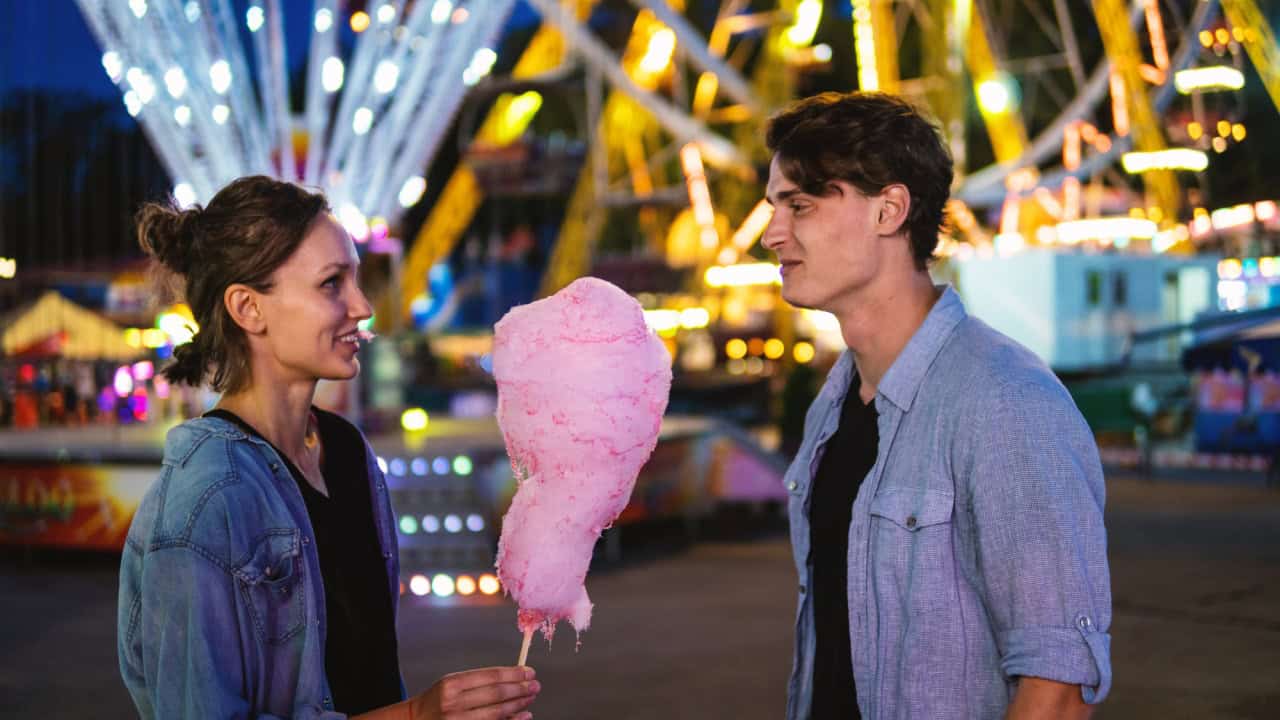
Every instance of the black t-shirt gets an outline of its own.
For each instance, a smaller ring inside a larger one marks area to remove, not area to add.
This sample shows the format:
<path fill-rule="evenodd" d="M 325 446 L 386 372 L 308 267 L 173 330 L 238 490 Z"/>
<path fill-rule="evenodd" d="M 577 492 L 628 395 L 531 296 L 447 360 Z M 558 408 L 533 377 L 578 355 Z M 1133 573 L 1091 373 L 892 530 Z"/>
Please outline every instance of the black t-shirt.
<path fill-rule="evenodd" d="M 326 619 L 325 668 L 336 711 L 355 715 L 398 702 L 403 698 L 393 606 L 384 559 L 377 538 L 364 443 L 358 430 L 339 416 L 314 408 L 324 453 L 321 468 L 328 493 L 327 497 L 312 487 L 286 455 L 275 448 L 295 479 L 303 497 L 315 537 L 325 594 Z M 233 413 L 219 409 L 205 414 L 231 421 L 259 438 L 263 436 Z"/>
<path fill-rule="evenodd" d="M 874 402 L 864 405 L 859 395 L 860 379 L 855 372 L 843 405 L 837 430 L 828 440 L 813 482 L 810 501 L 811 585 L 816 633 L 811 720 L 847 720 L 860 718 L 851 661 L 847 588 L 847 568 L 848 540 L 853 504 L 862 481 L 875 463 L 878 449 L 878 415 Z"/>

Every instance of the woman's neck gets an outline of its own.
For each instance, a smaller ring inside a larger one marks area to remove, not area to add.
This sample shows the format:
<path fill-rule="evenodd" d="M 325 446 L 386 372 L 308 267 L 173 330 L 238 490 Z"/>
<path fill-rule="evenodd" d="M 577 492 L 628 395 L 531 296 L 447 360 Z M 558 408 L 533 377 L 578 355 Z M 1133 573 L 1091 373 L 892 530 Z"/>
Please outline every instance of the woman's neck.
<path fill-rule="evenodd" d="M 266 439 L 292 459 L 301 458 L 304 453 L 315 386 L 314 382 L 299 385 L 289 384 L 272 384 L 256 382 L 245 389 L 223 396 L 216 407 L 232 412 L 254 428 Z"/>

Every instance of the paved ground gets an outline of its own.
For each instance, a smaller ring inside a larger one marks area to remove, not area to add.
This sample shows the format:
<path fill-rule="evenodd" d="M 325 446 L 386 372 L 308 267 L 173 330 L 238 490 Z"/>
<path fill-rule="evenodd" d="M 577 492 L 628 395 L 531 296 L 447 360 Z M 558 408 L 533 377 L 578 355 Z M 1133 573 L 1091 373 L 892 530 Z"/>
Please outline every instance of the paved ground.
<path fill-rule="evenodd" d="M 1096 716 L 1103 719 L 1280 718 L 1280 492 L 1232 482 L 1147 481 L 1112 478 L 1108 512 L 1115 607 L 1113 658 L 1116 679 L 1111 699 Z M 750 542 L 708 542 L 683 550 L 650 554 L 592 575 L 589 588 L 597 605 L 595 624 L 575 654 L 573 636 L 564 628 L 551 649 L 536 644 L 531 657 L 546 688 L 534 712 L 538 718 L 735 718 L 745 720 L 781 717 L 789 657 L 794 578 L 785 539 L 776 535 Z M 130 717 L 131 705 L 117 678 L 114 650 L 115 567 L 110 559 L 0 556 L 0 718 Z M 408 686 L 420 689 L 440 674 L 462 666 L 514 662 L 519 643 L 509 605 L 442 608 L 406 603 L 402 615 L 402 660 Z"/>

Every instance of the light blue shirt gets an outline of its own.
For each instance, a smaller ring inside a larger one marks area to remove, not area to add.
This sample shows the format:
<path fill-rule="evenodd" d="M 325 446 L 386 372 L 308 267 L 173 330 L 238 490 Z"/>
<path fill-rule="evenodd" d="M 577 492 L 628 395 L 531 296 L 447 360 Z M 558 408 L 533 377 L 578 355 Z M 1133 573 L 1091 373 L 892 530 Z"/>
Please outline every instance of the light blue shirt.
<path fill-rule="evenodd" d="M 1021 675 L 1081 685 L 1085 702 L 1100 703 L 1109 692 L 1111 599 L 1103 517 L 1104 479 L 1094 438 L 1065 388 L 1037 356 L 966 313 L 956 292 L 947 288 L 877 387 L 879 453 L 854 502 L 848 540 L 848 597 L 851 656 L 860 709 L 865 720 L 1002 719 Z M 810 717 L 815 632 L 810 586 L 809 494 L 825 443 L 836 430 L 853 369 L 852 354 L 842 354 L 807 414 L 803 444 L 784 479 L 789 495 L 790 532 L 799 578 L 794 667 L 789 686 L 787 718 L 801 720 Z"/>
<path fill-rule="evenodd" d="M 124 681 L 142 718 L 276 718 L 337 719 L 325 673 L 325 595 L 319 560 L 305 503 L 293 475 L 267 441 L 245 434 L 235 425 L 219 418 L 196 418 L 168 432 L 161 474 L 146 494 L 133 520 L 122 556 L 118 613 L 118 655 Z M 366 465 L 376 529 L 393 601 L 399 598 L 397 539 L 385 480 L 366 442 Z"/>

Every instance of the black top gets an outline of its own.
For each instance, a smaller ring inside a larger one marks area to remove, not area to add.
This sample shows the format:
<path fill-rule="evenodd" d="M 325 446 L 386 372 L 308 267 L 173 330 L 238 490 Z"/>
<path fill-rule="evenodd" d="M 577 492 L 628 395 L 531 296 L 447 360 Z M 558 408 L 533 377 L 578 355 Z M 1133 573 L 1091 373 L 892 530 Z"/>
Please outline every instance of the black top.
<path fill-rule="evenodd" d="M 403 699 L 393 607 L 384 559 L 376 534 L 364 443 L 358 429 L 339 416 L 314 408 L 323 450 L 321 469 L 328 492 L 327 497 L 312 487 L 294 464 L 276 448 L 297 483 L 304 500 L 315 537 L 325 594 L 326 618 L 325 665 L 335 710 L 348 714 L 357 714 L 398 702 Z M 216 409 L 205 415 L 229 420 L 261 439 L 262 435 L 230 411 Z"/>
<path fill-rule="evenodd" d="M 859 396 L 860 380 L 855 371 L 843 405 L 838 428 L 828 440 L 814 479 L 810 502 L 811 583 L 816 633 L 811 720 L 847 720 L 860 718 L 851 662 L 847 584 L 848 538 L 854 501 L 862 481 L 875 463 L 878 449 L 878 414 L 873 402 L 865 405 Z"/>

